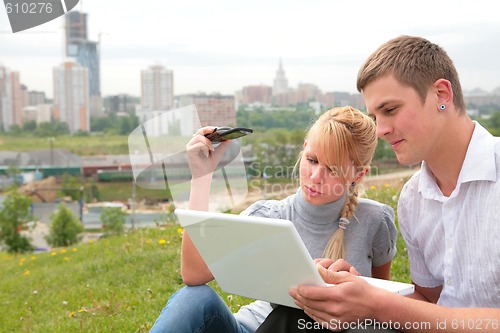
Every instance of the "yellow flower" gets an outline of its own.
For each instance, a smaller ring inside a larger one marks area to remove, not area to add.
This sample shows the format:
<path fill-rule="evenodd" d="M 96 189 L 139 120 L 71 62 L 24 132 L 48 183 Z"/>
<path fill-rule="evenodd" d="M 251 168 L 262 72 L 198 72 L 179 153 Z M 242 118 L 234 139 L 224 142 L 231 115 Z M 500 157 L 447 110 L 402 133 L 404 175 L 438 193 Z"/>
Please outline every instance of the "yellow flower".
<path fill-rule="evenodd" d="M 77 248 L 73 248 L 72 250 L 73 252 L 77 252 L 79 250 Z"/>
<path fill-rule="evenodd" d="M 161 245 L 164 245 L 166 242 L 166 240 L 162 239 L 161 240 L 160 239 L 158 243 Z"/>
<path fill-rule="evenodd" d="M 181 234 L 182 234 L 183 230 L 183 228 L 179 227 L 177 230 L 178 233 Z"/>
<path fill-rule="evenodd" d="M 390 187 L 390 184 L 385 184 L 386 189 L 388 187 Z"/>
<path fill-rule="evenodd" d="M 51 252 L 51 256 L 55 256 L 58 254 L 55 252 Z"/>
<path fill-rule="evenodd" d="M 70 312 L 69 315 L 69 317 L 74 317 L 75 313 L 76 312 Z"/>
<path fill-rule="evenodd" d="M 67 250 L 64 248 L 60 250 L 60 253 L 66 253 Z"/>
<path fill-rule="evenodd" d="M 35 256 L 31 256 L 31 260 L 36 260 L 36 257 Z"/>
<path fill-rule="evenodd" d="M 373 184 L 370 188 L 372 190 L 374 190 L 376 188 Z"/>
<path fill-rule="evenodd" d="M 70 259 L 70 257 L 64 257 L 64 261 L 69 261 Z"/>
<path fill-rule="evenodd" d="M 85 310 L 83 309 L 79 309 L 78 312 L 81 313 L 85 312 Z"/>
<path fill-rule="evenodd" d="M 23 275 L 28 276 L 30 275 L 30 271 L 28 270 L 26 270 L 23 274 Z"/>
<path fill-rule="evenodd" d="M 91 238 L 88 242 L 90 244 L 92 244 L 94 242 Z"/>
<path fill-rule="evenodd" d="M 25 262 L 26 261 L 26 257 L 25 259 L 24 257 L 20 259 L 21 262 Z"/>

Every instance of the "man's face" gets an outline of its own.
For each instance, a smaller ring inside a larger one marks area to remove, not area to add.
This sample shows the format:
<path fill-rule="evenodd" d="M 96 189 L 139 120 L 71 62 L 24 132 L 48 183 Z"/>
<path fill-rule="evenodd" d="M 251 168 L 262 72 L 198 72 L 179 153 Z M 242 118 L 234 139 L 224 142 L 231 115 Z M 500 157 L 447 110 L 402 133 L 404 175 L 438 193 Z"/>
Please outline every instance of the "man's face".
<path fill-rule="evenodd" d="M 433 140 L 437 139 L 436 122 L 437 103 L 431 99 L 432 94 L 428 94 L 424 104 L 413 88 L 401 84 L 391 75 L 386 75 L 371 82 L 364 88 L 363 95 L 369 115 L 376 120 L 378 137 L 386 140 L 394 151 L 399 162 L 404 165 L 413 165 L 428 159 L 433 152 Z"/>

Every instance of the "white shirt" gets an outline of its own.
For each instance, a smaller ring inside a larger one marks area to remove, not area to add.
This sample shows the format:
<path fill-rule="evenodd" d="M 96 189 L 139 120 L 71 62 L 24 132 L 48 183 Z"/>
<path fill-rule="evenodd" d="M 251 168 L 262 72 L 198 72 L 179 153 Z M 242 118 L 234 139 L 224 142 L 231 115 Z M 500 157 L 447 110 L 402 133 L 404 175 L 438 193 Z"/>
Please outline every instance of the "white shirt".
<path fill-rule="evenodd" d="M 421 169 L 405 185 L 401 193 L 398 205 L 398 213 L 401 232 L 407 244 L 410 262 L 411 278 L 417 285 L 430 288 L 443 285 L 438 304 L 450 307 L 485 307 L 496 308 L 500 307 L 500 138 L 494 137 L 479 124 L 475 122 L 475 127 L 459 177 L 456 188 L 449 197 L 444 196 L 437 185 L 433 175 L 424 162 Z"/>

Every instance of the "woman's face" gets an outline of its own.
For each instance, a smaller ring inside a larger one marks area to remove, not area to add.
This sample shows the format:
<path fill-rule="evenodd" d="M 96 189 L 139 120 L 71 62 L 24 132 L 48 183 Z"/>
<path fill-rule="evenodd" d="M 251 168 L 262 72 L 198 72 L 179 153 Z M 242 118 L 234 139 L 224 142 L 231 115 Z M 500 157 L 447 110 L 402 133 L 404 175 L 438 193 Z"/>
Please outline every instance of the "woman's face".
<path fill-rule="evenodd" d="M 334 168 L 334 170 L 325 164 L 324 156 L 320 152 L 315 144 L 314 140 L 309 140 L 304 143 L 304 148 L 300 164 L 300 185 L 306 201 L 313 205 L 320 205 L 336 201 L 343 196 L 348 186 L 353 180 L 354 166 L 350 168 Z M 338 175 L 342 172 L 346 172 L 344 175 L 344 183 Z"/>

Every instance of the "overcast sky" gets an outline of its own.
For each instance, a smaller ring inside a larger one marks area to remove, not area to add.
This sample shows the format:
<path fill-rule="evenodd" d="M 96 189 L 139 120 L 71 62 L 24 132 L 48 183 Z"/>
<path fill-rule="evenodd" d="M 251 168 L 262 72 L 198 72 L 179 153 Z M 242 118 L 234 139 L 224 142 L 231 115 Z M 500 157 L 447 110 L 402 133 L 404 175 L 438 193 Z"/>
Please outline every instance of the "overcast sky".
<path fill-rule="evenodd" d="M 140 70 L 159 63 L 174 71 L 174 93 L 181 94 L 202 91 L 232 94 L 246 85 L 261 84 L 272 85 L 280 57 L 290 86 L 294 87 L 299 83 L 314 83 L 324 92 L 339 91 L 356 92 L 355 83 L 357 71 L 366 57 L 385 41 L 402 34 L 419 35 L 441 45 L 453 59 L 461 77 L 463 88 L 469 90 L 480 87 L 488 92 L 500 86 L 500 0 L 424 0 L 416 1 L 384 0 L 251 0 L 246 1 L 228 0 L 146 0 L 138 1 L 116 0 L 82 0 L 73 10 L 82 10 L 88 14 L 89 38 L 96 41 L 101 32 L 101 89 L 103 95 L 125 93 L 140 96 Z M 63 19 L 60 18 L 24 32 L 12 34 L 5 9 L 0 7 L 0 63 L 14 71 L 20 71 L 21 80 L 30 90 L 43 90 L 49 97 L 53 97 L 52 68 L 63 62 Z"/>

